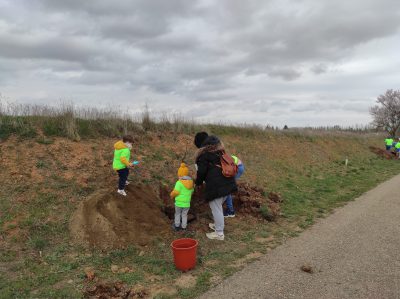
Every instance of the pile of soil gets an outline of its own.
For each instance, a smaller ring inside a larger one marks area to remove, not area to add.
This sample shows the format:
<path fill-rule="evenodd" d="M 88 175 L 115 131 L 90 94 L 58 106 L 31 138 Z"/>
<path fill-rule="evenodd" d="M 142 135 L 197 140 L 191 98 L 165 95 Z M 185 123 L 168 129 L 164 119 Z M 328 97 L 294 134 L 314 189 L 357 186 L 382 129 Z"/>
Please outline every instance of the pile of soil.
<path fill-rule="evenodd" d="M 103 249 L 116 248 L 124 248 L 130 245 L 145 246 L 151 242 L 154 237 L 169 238 L 173 235 L 170 226 L 175 213 L 174 200 L 169 197 L 170 189 L 166 186 L 160 186 L 158 197 L 149 187 L 141 185 L 132 186 L 128 185 L 127 190 L 128 197 L 124 197 L 113 191 L 103 189 L 93 194 L 82 203 L 71 218 L 70 227 L 71 234 L 76 241 L 83 244 Z M 280 214 L 280 206 L 282 199 L 279 194 L 269 193 L 266 198 L 264 190 L 246 183 L 238 183 L 238 191 L 233 196 L 235 211 L 243 217 L 251 216 L 261 218 L 260 207 L 268 206 L 268 220 L 273 222 Z M 191 206 L 188 217 L 188 221 L 197 223 L 192 228 L 197 230 L 201 228 L 202 224 L 210 222 L 206 219 L 212 219 L 211 213 L 208 203 L 204 198 L 204 188 L 198 188 L 192 196 Z"/>
<path fill-rule="evenodd" d="M 117 282 L 118 283 L 101 283 L 87 289 L 84 293 L 84 298 L 97 299 L 105 299 L 109 298 L 120 299 L 143 298 L 147 298 L 149 296 L 145 290 L 137 290 L 130 288 L 125 285 L 121 283 Z"/>
<path fill-rule="evenodd" d="M 104 249 L 111 248 L 122 248 L 132 245 L 146 246 L 155 236 L 168 238 L 171 234 L 170 223 L 165 215 L 161 210 L 158 196 L 148 187 L 141 185 L 134 186 L 130 185 L 126 188 L 128 196 L 124 197 L 118 194 L 114 191 L 106 190 L 100 190 L 89 197 L 78 207 L 71 219 L 70 226 L 70 230 L 74 239 L 79 242 Z"/>
<path fill-rule="evenodd" d="M 239 183 L 237 192 L 233 194 L 233 199 L 235 210 L 239 214 L 248 216 L 261 217 L 260 210 L 261 206 L 267 206 L 271 217 L 272 218 L 267 220 L 275 220 L 280 214 L 280 205 L 283 200 L 280 194 L 272 192 L 268 194 L 268 197 L 265 196 L 265 191 L 261 188 L 253 186 L 247 183 Z M 199 220 L 203 215 L 208 214 L 210 210 L 207 202 L 204 198 L 203 191 L 204 193 L 204 188 L 198 188 L 194 193 L 192 197 L 191 206 L 188 216 L 188 221 Z M 174 205 L 174 200 L 170 199 L 169 194 L 169 189 L 164 186 L 160 186 L 159 194 L 163 204 L 163 212 L 167 215 L 169 219 L 173 219 L 175 210 Z"/>
<path fill-rule="evenodd" d="M 258 187 L 252 186 L 247 183 L 239 183 L 238 186 L 238 192 L 233 196 L 235 209 L 243 213 L 248 214 L 255 216 L 258 216 L 260 207 L 267 204 L 267 200 L 264 195 L 265 193 L 263 189 Z"/>
<path fill-rule="evenodd" d="M 396 159 L 396 153 L 392 152 L 389 152 L 384 149 L 378 148 L 379 147 L 370 146 L 369 148 L 371 152 L 372 152 L 381 157 L 389 160 L 392 159 Z"/>
<path fill-rule="evenodd" d="M 283 200 L 282 196 L 278 193 L 272 192 L 268 193 L 267 199 L 265 196 L 266 192 L 261 188 L 252 186 L 247 183 L 238 184 L 238 191 L 234 199 L 234 203 L 235 209 L 237 209 L 242 213 L 258 217 L 261 216 L 260 209 L 263 205 L 268 207 L 268 214 L 266 218 L 265 214 L 263 217 L 270 221 L 275 221 L 280 214 L 281 208 L 281 204 Z"/>

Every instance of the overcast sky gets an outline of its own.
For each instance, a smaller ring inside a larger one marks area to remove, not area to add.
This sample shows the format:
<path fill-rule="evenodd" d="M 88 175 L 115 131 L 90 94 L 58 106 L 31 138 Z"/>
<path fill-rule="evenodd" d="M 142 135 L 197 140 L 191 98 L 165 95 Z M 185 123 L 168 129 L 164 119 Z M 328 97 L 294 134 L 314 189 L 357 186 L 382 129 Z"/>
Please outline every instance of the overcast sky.
<path fill-rule="evenodd" d="M 147 103 L 152 111 L 179 113 L 196 120 L 298 126 L 367 124 L 371 120 L 368 111 L 378 95 L 389 89 L 400 89 L 400 0 L 150 0 L 0 0 L 0 94 L 9 101 L 58 104 L 60 100 L 73 102 L 77 105 L 108 106 L 138 111 Z"/>

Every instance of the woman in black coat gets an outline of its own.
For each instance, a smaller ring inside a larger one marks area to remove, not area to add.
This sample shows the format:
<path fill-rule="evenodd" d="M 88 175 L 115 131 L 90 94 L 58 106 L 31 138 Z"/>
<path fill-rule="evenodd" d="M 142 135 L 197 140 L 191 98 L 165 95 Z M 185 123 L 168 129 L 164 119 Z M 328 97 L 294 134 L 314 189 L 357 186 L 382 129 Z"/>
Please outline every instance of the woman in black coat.
<path fill-rule="evenodd" d="M 201 132 L 195 135 L 195 144 L 199 149 L 196 155 L 196 170 L 197 168 L 196 186 L 201 186 L 205 181 L 205 195 L 206 199 L 209 203 L 214 219 L 214 223 L 210 223 L 209 226 L 215 232 L 205 234 L 209 239 L 224 240 L 224 221 L 223 208 L 222 206 L 228 195 L 238 190 L 236 184 L 234 177 L 230 178 L 223 176 L 220 159 L 224 150 L 224 146 L 216 136 L 208 136 L 206 132 Z"/>

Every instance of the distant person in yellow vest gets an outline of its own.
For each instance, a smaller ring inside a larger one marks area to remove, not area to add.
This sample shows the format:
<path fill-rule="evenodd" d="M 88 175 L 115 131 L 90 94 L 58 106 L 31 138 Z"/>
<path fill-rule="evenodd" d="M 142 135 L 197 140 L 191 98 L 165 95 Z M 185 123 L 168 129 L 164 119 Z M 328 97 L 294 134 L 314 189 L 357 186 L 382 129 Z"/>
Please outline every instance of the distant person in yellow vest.
<path fill-rule="evenodd" d="M 231 194 L 229 195 L 228 195 L 226 200 L 225 202 L 227 209 L 224 213 L 224 216 L 225 218 L 230 217 L 235 217 L 235 213 L 233 203 L 233 199 Z M 242 175 L 245 169 L 244 170 L 244 165 L 242 161 L 236 156 L 232 155 L 232 157 L 235 163 L 238 167 L 238 171 L 235 177 L 236 180 L 238 180 Z"/>
<path fill-rule="evenodd" d="M 387 152 L 388 151 L 390 151 L 394 141 L 392 137 L 389 137 L 385 139 L 385 144 Z"/>
<path fill-rule="evenodd" d="M 122 140 L 119 141 L 114 144 L 114 150 L 113 169 L 116 170 L 119 176 L 118 188 L 117 193 L 123 196 L 127 196 L 125 190 L 125 186 L 130 183 L 127 181 L 129 174 L 129 167 L 133 167 L 133 163 L 129 162 L 131 155 L 131 151 L 134 140 L 132 136 L 128 135 L 127 136 L 123 136 Z"/>
<path fill-rule="evenodd" d="M 187 217 L 190 206 L 191 198 L 194 191 L 194 184 L 193 180 L 189 175 L 189 170 L 185 163 L 181 163 L 181 165 L 178 171 L 178 176 L 179 180 L 177 181 L 173 190 L 170 195 L 171 197 L 175 199 L 175 218 L 172 227 L 174 231 L 185 231 L 187 227 Z"/>
<path fill-rule="evenodd" d="M 398 141 L 395 146 L 395 151 L 398 159 L 400 159 L 400 139 L 399 137 Z"/>

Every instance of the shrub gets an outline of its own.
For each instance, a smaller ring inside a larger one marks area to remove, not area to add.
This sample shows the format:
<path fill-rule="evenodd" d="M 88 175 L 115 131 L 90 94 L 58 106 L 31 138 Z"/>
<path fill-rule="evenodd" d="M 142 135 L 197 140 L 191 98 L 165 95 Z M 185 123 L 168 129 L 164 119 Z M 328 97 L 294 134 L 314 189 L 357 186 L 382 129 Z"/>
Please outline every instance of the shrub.
<path fill-rule="evenodd" d="M 260 212 L 263 218 L 267 220 L 268 221 L 273 221 L 274 219 L 273 215 L 270 212 L 267 205 L 262 205 L 260 208 Z"/>
<path fill-rule="evenodd" d="M 65 137 L 65 134 L 63 130 L 62 125 L 59 118 L 53 117 L 55 118 L 46 117 L 44 121 L 43 122 L 42 127 L 43 133 L 47 136 L 56 136 Z"/>
<path fill-rule="evenodd" d="M 10 116 L 0 115 L 0 139 L 7 139 L 10 135 L 14 133 L 24 138 L 31 138 L 36 137 L 37 133 L 33 126 L 26 117 L 14 117 Z"/>

